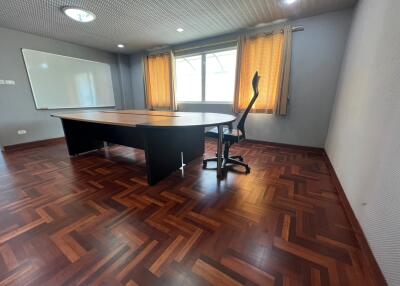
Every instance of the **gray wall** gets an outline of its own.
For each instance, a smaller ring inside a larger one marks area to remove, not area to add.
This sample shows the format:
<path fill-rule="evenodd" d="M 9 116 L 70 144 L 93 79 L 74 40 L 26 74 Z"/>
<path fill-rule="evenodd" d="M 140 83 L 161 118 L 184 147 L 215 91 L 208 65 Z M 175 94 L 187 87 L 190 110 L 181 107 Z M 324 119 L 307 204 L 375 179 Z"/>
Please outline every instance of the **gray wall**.
<path fill-rule="evenodd" d="M 364 0 L 359 2 L 356 10 L 347 48 L 326 143 L 326 150 L 351 205 L 361 225 L 376 258 L 389 284 L 394 286 L 400 285 L 400 141 L 400 35 L 398 22 L 400 7 L 400 0 Z"/>
<path fill-rule="evenodd" d="M 130 56 L 131 70 L 132 74 L 131 78 L 132 88 L 132 92 L 134 108 L 139 109 L 144 109 L 146 105 L 145 102 L 144 76 L 144 59 L 145 55 L 143 51 Z"/>
<path fill-rule="evenodd" d="M 132 79 L 131 75 L 132 73 L 131 69 L 130 56 L 121 54 L 117 54 L 117 61 L 119 70 L 119 74 L 121 87 L 121 102 L 119 106 L 118 107 L 126 109 L 132 109 L 134 106 L 134 99 L 132 95 Z"/>
<path fill-rule="evenodd" d="M 121 84 L 117 59 L 116 55 L 90 48 L 80 46 L 56 40 L 41 37 L 8 29 L 0 28 L 0 79 L 7 79 L 16 81 L 16 85 L 0 85 L 0 146 L 5 146 L 63 136 L 62 128 L 58 119 L 52 118 L 49 115 L 61 110 L 54 110 L 48 111 L 40 110 L 36 110 L 21 51 L 22 48 L 38 50 L 79 58 L 108 63 L 111 67 L 115 98 L 117 107 L 122 107 L 121 92 Z M 27 130 L 27 135 L 17 135 L 18 129 L 23 129 Z"/>
<path fill-rule="evenodd" d="M 336 90 L 336 86 L 343 55 L 352 17 L 352 10 L 345 10 L 302 19 L 292 22 L 293 25 L 303 25 L 305 30 L 293 34 L 293 57 L 290 87 L 290 95 L 289 114 L 285 117 L 263 114 L 250 114 L 246 124 L 247 138 L 259 140 L 307 146 L 323 147 L 328 129 L 330 115 Z M 179 107 L 184 111 L 190 111 L 231 112 L 231 105 L 199 104 L 192 105 L 183 104 Z M 142 91 L 143 82 L 140 65 L 132 66 L 133 77 L 137 80 L 133 83 L 135 88 Z M 134 93 L 137 108 L 144 108 L 144 93 Z M 136 61 L 144 54 L 135 54 L 130 58 Z M 213 42 L 219 38 L 212 38 Z M 264 28 L 269 31 L 272 28 Z M 203 40 L 199 43 L 208 42 Z M 190 43 L 183 46 L 190 46 Z M 228 38 L 224 35 L 223 39 Z"/>

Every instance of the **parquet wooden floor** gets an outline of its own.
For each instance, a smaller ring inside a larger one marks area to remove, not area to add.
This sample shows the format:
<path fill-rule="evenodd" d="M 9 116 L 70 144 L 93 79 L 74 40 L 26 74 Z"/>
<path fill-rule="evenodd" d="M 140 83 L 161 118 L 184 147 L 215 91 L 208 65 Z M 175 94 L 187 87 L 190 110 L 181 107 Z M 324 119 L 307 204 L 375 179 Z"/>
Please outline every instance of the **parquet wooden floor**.
<path fill-rule="evenodd" d="M 63 143 L 3 153 L 0 157 L 0 285 L 227 285 L 371 285 L 358 243 L 339 200 L 322 153 L 245 142 L 232 148 L 232 153 L 241 153 L 253 168 L 250 175 L 230 171 L 226 179 L 218 184 L 214 170 L 202 170 L 201 157 L 186 167 L 183 175 L 178 171 L 155 186 L 150 187 L 146 185 L 144 151 L 119 146 L 73 158 L 68 157 L 66 147 Z M 207 156 L 215 154 L 215 141 L 206 141 Z"/>

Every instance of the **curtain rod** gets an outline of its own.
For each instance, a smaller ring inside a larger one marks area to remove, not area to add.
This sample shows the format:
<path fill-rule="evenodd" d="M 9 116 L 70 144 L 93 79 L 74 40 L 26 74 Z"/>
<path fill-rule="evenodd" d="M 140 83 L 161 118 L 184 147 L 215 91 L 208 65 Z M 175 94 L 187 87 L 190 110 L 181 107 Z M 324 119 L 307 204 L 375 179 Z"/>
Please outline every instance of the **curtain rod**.
<path fill-rule="evenodd" d="M 232 39 L 234 40 L 230 40 L 213 43 L 195 46 L 193 47 L 178 49 L 174 50 L 174 52 L 181 52 L 183 51 L 196 49 L 208 47 L 213 46 L 217 46 L 232 43 L 236 43 L 237 41 L 237 39 Z M 292 32 L 303 31 L 304 31 L 304 27 L 302 26 L 296 26 L 292 28 Z M 262 35 L 266 36 L 270 35 L 274 33 L 272 30 L 271 32 L 261 33 Z M 282 29 L 281 31 L 283 31 Z M 259 33 L 258 35 L 260 35 Z"/>
<path fill-rule="evenodd" d="M 210 47 L 237 43 L 237 39 L 235 37 L 235 39 L 223 41 L 212 43 L 194 46 L 186 48 L 176 49 L 171 49 L 175 52 L 181 52 Z M 303 31 L 304 31 L 304 27 L 302 26 L 296 26 L 292 28 L 292 32 Z M 271 32 L 267 32 L 256 34 L 254 37 L 261 35 L 268 36 L 274 33 L 274 31 L 269 31 Z M 169 51 L 165 52 L 151 54 L 154 56 L 155 55 L 160 55 L 169 53 Z M 280 31 L 283 32 L 283 30 Z"/>
<path fill-rule="evenodd" d="M 232 39 L 234 40 L 229 40 L 212 43 L 200 45 L 194 46 L 187 48 L 175 49 L 174 52 L 180 52 L 190 50 L 198 49 L 208 47 L 217 46 L 227 44 L 233 43 L 231 44 L 237 43 L 237 39 Z"/>
<path fill-rule="evenodd" d="M 292 28 L 292 32 L 303 31 L 304 31 L 304 27 L 302 26 L 296 26 Z M 271 32 L 260 33 L 266 36 L 270 35 L 274 33 L 274 31 L 269 31 Z M 282 28 L 280 31 L 281 32 L 283 32 Z M 258 35 L 260 35 L 259 33 Z"/>

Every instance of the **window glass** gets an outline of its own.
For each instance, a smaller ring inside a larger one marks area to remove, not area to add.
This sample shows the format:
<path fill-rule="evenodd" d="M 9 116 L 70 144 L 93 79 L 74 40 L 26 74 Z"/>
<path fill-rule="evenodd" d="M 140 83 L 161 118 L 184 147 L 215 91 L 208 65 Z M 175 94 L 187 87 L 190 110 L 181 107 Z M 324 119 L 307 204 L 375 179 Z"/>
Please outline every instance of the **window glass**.
<path fill-rule="evenodd" d="M 176 101 L 202 101 L 202 74 L 201 67 L 202 55 L 197 55 L 195 56 L 176 58 Z"/>
<path fill-rule="evenodd" d="M 236 49 L 232 49 L 222 51 L 206 52 L 199 55 L 176 58 L 175 62 L 176 66 L 176 98 L 177 102 L 233 102 L 235 81 L 236 61 Z M 205 68 L 204 73 L 201 68 Z M 206 74 L 203 80 L 203 74 Z"/>
<path fill-rule="evenodd" d="M 230 50 L 224 51 L 211 53 L 207 53 L 205 58 L 206 62 L 206 69 L 205 92 L 205 101 L 216 102 L 233 102 L 234 94 L 235 77 L 236 61 L 236 50 Z"/>

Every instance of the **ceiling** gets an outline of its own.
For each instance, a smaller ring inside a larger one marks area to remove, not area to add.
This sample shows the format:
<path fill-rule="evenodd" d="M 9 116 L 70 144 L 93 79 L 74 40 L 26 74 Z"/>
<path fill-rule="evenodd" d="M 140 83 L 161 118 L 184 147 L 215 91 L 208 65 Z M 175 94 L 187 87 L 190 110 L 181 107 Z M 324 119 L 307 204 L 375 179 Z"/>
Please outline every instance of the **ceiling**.
<path fill-rule="evenodd" d="M 283 4 L 282 0 L 0 0 L 0 27 L 13 29 L 96 48 L 114 52 L 129 52 L 161 46 L 181 43 L 231 32 L 284 18 L 297 18 L 352 7 L 357 0 L 299 0 L 291 5 Z M 94 13 L 97 17 L 95 21 L 88 23 L 79 23 L 72 20 L 61 13 L 61 7 L 69 5 L 84 8 Z M 124 50 L 116 48 L 119 43 L 126 45 Z M 184 28 L 184 33 L 179 33 L 175 30 L 179 27 Z"/>

